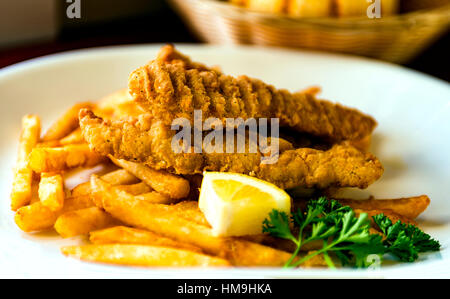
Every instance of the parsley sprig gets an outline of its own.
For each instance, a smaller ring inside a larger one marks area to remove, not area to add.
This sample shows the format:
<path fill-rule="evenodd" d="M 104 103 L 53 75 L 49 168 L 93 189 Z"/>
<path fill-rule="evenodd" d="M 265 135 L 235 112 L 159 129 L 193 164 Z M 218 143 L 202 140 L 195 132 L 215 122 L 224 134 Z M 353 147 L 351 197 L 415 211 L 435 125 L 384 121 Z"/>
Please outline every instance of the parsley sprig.
<path fill-rule="evenodd" d="M 276 237 L 290 240 L 296 245 L 296 249 L 284 267 L 296 267 L 317 255 L 322 254 L 327 265 L 331 268 L 335 268 L 335 264 L 330 256 L 330 252 L 339 259 L 342 265 L 350 265 L 358 267 L 368 267 L 376 261 L 372 255 L 378 256 L 380 261 L 385 253 L 389 253 L 397 257 L 402 261 L 412 262 L 417 259 L 420 252 L 439 250 L 440 244 L 415 226 L 403 224 L 400 221 L 394 224 L 383 214 L 374 216 L 373 220 L 383 235 L 370 233 L 371 222 L 367 214 L 362 212 L 358 218 L 349 206 L 343 206 L 335 200 L 328 200 L 325 196 L 315 200 L 309 201 L 305 211 L 299 209 L 290 216 L 283 212 L 274 210 L 269 214 L 269 218 L 263 222 L 263 231 Z M 322 241 L 322 248 L 303 257 L 298 257 L 301 248 L 306 244 L 318 240 Z"/>
<path fill-rule="evenodd" d="M 425 233 L 415 226 L 410 224 L 405 224 L 399 221 L 393 224 L 391 220 L 382 214 L 380 214 L 373 217 L 375 223 L 383 233 L 385 237 L 383 243 L 386 247 L 386 251 L 397 257 L 400 260 L 404 262 L 414 262 L 418 257 L 419 253 L 431 251 L 438 251 L 440 248 L 440 243 L 436 240 L 432 239 L 429 235 Z"/>

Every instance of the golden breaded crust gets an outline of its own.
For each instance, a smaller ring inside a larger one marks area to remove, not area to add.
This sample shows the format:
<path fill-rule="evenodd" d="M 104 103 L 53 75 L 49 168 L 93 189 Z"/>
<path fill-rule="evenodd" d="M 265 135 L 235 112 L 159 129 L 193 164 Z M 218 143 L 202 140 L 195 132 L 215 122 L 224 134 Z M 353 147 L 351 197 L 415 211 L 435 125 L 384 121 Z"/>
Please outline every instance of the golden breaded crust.
<path fill-rule="evenodd" d="M 220 72 L 192 62 L 186 57 L 169 46 L 164 48 L 159 58 L 136 70 L 129 77 L 129 90 L 132 97 L 140 106 L 154 117 L 167 124 L 180 117 L 186 118 L 192 121 L 194 110 L 202 110 L 203 119 L 211 117 L 218 118 L 224 122 L 226 118 L 280 118 L 280 126 L 287 126 L 299 131 L 327 138 L 334 141 L 360 139 L 370 134 L 376 126 L 376 122 L 373 118 L 354 109 L 349 108 L 323 100 L 319 100 L 310 92 L 291 93 L 286 90 L 280 90 L 259 80 L 244 76 L 234 77 L 225 75 Z"/>
<path fill-rule="evenodd" d="M 326 151 L 307 148 L 292 149 L 288 147 L 280 153 L 278 161 L 273 164 L 261 164 L 261 152 L 244 154 L 234 153 L 183 153 L 175 154 L 171 146 L 171 142 L 175 132 L 161 122 L 148 116 L 142 116 L 134 120 L 120 121 L 105 121 L 95 116 L 91 111 L 85 109 L 80 111 L 80 125 L 86 140 L 94 150 L 104 155 L 110 154 L 117 158 L 144 163 L 155 169 L 165 169 L 178 174 L 192 174 L 201 173 L 205 170 L 234 172 L 252 175 L 275 184 L 282 188 L 290 188 L 299 186 L 324 188 L 333 186 L 342 187 L 354 187 L 365 188 L 379 178 L 383 172 L 383 168 L 378 159 L 369 153 L 363 153 L 351 146 L 337 145 Z"/>

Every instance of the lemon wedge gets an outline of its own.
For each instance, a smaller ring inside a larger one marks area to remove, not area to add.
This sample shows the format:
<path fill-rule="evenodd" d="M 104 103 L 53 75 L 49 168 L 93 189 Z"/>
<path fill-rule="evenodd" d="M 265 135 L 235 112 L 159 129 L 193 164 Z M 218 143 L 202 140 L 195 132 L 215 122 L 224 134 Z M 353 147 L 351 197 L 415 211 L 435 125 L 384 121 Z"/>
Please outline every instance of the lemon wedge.
<path fill-rule="evenodd" d="M 215 172 L 205 172 L 203 178 L 199 200 L 199 207 L 212 227 L 213 234 L 217 236 L 238 236 L 258 234 L 262 233 L 263 222 L 268 216 L 270 212 L 274 209 L 290 213 L 291 205 L 291 200 L 289 195 L 283 190 L 272 184 L 262 180 L 242 174 Z"/>

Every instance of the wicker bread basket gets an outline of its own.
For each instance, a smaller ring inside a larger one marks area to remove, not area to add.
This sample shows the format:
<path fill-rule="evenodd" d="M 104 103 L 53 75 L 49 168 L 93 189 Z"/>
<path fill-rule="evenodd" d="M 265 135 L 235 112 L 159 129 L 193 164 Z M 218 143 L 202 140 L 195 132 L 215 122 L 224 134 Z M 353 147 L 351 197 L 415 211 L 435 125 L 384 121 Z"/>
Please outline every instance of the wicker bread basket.
<path fill-rule="evenodd" d="M 419 5 L 415 11 L 392 16 L 385 16 L 379 19 L 370 19 L 366 17 L 337 18 L 333 17 L 319 18 L 295 18 L 282 15 L 255 12 L 250 10 L 232 5 L 226 2 L 215 0 L 170 0 L 173 5 L 200 38 L 210 43 L 223 44 L 251 44 L 312 49 L 361 55 L 398 63 L 404 63 L 413 58 L 448 29 L 450 21 L 450 5 L 448 0 L 410 0 L 410 6 Z"/>

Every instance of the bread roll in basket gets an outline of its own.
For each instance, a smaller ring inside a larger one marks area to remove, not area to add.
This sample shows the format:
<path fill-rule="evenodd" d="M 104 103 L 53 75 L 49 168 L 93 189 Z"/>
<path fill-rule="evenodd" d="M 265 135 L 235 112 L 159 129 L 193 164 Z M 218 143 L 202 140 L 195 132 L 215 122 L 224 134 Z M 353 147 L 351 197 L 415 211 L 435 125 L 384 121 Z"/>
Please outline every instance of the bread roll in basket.
<path fill-rule="evenodd" d="M 327 8 L 324 0 L 315 0 L 318 7 L 313 10 L 300 7 L 291 7 L 292 14 L 264 12 L 232 4 L 231 2 L 215 0 L 169 0 L 193 31 L 204 41 L 217 44 L 250 44 L 320 50 L 361 55 L 398 63 L 408 62 L 428 46 L 448 29 L 450 18 L 450 4 L 448 0 L 404 0 L 401 7 L 409 11 L 399 14 L 393 12 L 384 14 L 379 18 L 370 18 L 366 16 L 352 16 L 351 10 L 348 16 L 343 17 L 325 16 Z M 344 6 L 338 7 L 332 6 L 333 11 L 349 9 Z M 301 15 L 296 17 L 295 12 Z M 369 6 L 368 1 L 365 5 Z"/>

